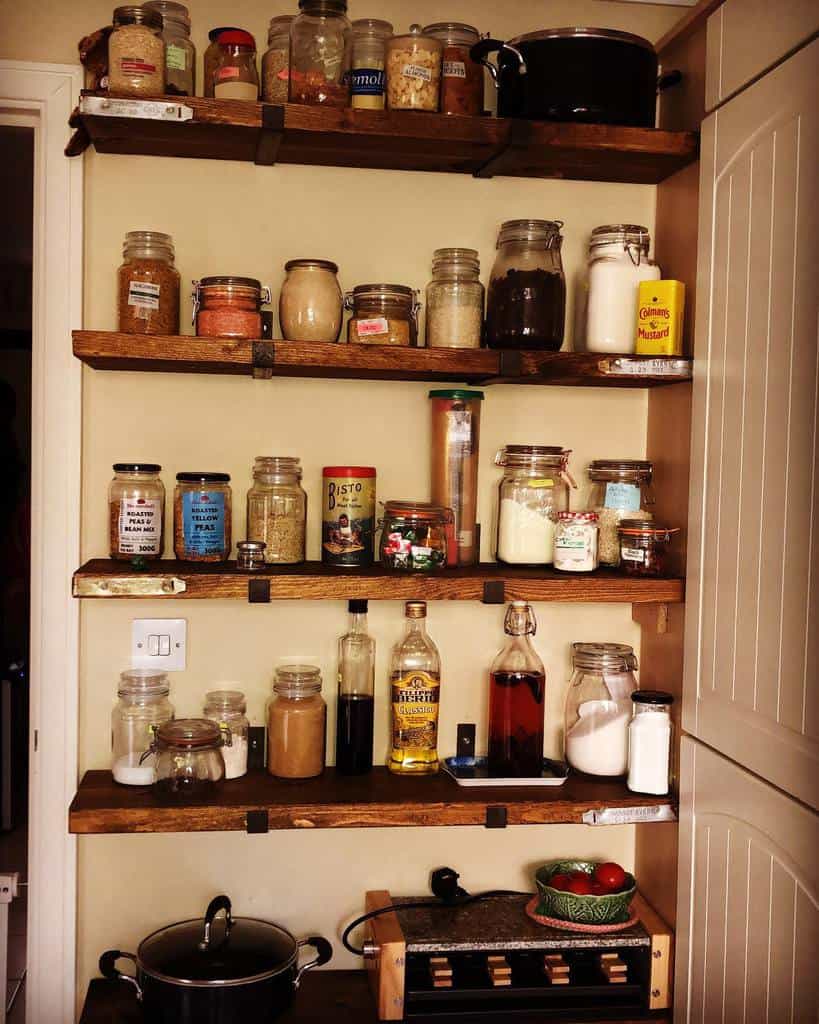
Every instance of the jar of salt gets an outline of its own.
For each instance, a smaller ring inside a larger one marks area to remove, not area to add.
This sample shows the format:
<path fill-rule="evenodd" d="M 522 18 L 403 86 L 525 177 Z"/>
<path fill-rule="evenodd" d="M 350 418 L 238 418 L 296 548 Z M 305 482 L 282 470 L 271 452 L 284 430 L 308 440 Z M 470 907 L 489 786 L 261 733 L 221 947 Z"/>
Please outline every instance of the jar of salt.
<path fill-rule="evenodd" d="M 246 716 L 246 696 L 240 691 L 223 690 L 208 692 L 205 697 L 204 717 L 218 724 L 225 738 L 224 744 L 221 750 L 225 765 L 225 779 L 230 780 L 247 774 L 249 726 L 249 722 Z"/>
<path fill-rule="evenodd" d="M 166 673 L 153 669 L 136 668 L 121 673 L 118 694 L 119 700 L 112 713 L 112 772 L 115 782 L 127 785 L 152 785 L 155 774 L 155 755 L 148 752 L 152 746 L 157 727 L 174 718 L 174 709 L 168 698 L 170 687 Z"/>
<path fill-rule="evenodd" d="M 633 715 L 629 728 L 628 774 L 627 783 L 629 790 L 640 793 L 663 795 L 668 793 L 672 726 L 670 715 L 670 707 L 673 702 L 672 694 L 661 691 L 645 690 L 632 693 Z"/>

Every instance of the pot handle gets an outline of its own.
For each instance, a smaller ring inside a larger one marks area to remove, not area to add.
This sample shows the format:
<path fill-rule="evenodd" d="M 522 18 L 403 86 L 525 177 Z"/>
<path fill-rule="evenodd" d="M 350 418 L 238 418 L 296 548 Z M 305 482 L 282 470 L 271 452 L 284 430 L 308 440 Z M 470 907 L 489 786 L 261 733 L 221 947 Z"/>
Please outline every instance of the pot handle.
<path fill-rule="evenodd" d="M 490 53 L 506 50 L 514 55 L 518 62 L 518 73 L 522 75 L 527 74 L 527 67 L 523 56 L 517 48 L 503 41 L 487 37 L 476 44 L 470 49 L 470 57 L 472 61 L 480 64 L 489 69 L 496 90 L 499 86 L 499 72 L 498 67 L 487 59 Z"/>
<path fill-rule="evenodd" d="M 211 940 L 211 927 L 220 910 L 225 912 L 225 928 L 224 941 L 228 939 L 233 924 L 231 912 L 232 908 L 231 902 L 228 896 L 223 894 L 212 899 L 208 906 L 205 914 L 203 936 L 198 945 L 200 951 L 206 951 L 210 948 Z"/>
<path fill-rule="evenodd" d="M 661 92 L 671 87 L 679 84 L 683 79 L 683 73 L 679 70 L 671 70 L 660 75 L 657 82 L 657 90 Z"/>
<path fill-rule="evenodd" d="M 122 958 L 131 960 L 136 965 L 137 961 L 134 954 L 117 950 L 109 950 L 102 954 L 99 960 L 99 969 L 104 978 L 111 980 L 120 980 L 128 983 L 135 988 L 138 1001 L 142 1002 L 143 996 L 141 988 L 135 977 L 130 976 L 119 971 L 116 967 L 116 961 Z"/>
<path fill-rule="evenodd" d="M 333 953 L 333 949 L 331 943 L 321 936 L 314 936 L 297 941 L 297 945 L 300 949 L 304 946 L 311 946 L 315 948 L 317 953 L 316 957 L 308 961 L 298 968 L 294 981 L 294 988 L 298 989 L 303 974 L 312 969 L 327 963 L 332 959 Z"/>

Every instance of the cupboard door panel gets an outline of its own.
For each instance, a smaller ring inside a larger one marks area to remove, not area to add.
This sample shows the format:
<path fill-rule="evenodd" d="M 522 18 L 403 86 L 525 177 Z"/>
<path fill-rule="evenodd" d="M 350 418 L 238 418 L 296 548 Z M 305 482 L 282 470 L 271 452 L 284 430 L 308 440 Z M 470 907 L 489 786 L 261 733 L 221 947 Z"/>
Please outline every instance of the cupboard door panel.
<path fill-rule="evenodd" d="M 695 348 L 694 416 L 699 419 L 692 442 L 692 488 L 691 493 L 684 727 L 702 740 L 812 806 L 819 807 L 819 751 L 816 692 L 819 673 L 819 456 L 817 445 L 817 391 L 819 371 L 817 238 L 819 234 L 819 118 L 814 97 L 819 93 L 819 41 L 813 42 L 705 120 L 703 133 L 698 290 Z"/>

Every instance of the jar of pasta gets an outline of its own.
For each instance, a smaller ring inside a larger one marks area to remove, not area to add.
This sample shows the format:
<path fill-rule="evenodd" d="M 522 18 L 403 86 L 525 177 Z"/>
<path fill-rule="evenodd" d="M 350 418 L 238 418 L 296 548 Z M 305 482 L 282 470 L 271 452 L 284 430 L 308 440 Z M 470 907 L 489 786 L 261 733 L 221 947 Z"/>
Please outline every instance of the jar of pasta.
<path fill-rule="evenodd" d="M 440 112 L 446 114 L 479 115 L 483 112 L 484 100 L 484 74 L 482 65 L 472 60 L 470 53 L 471 47 L 479 42 L 480 36 L 478 29 L 463 23 L 445 22 L 428 25 L 423 30 L 424 34 L 440 40 L 443 44 L 440 101 Z"/>
<path fill-rule="evenodd" d="M 388 105 L 390 109 L 416 110 L 437 112 L 439 104 L 443 44 L 440 39 L 424 34 L 420 25 L 414 24 L 407 34 L 392 37 L 387 46 L 387 89 Z"/>
<path fill-rule="evenodd" d="M 378 344 L 398 346 L 417 346 L 417 314 L 419 307 L 416 290 L 406 286 L 391 284 L 364 284 L 356 287 L 345 295 L 345 307 L 353 312 L 348 324 L 348 342 L 352 344 Z"/>
<path fill-rule="evenodd" d="M 273 686 L 273 696 L 268 706 L 268 772 L 281 778 L 303 779 L 320 775 L 324 771 L 326 735 L 326 705 L 321 695 L 322 681 L 318 667 L 297 664 L 280 666 L 276 670 Z"/>
<path fill-rule="evenodd" d="M 652 462 L 644 460 L 601 460 L 594 460 L 589 466 L 588 474 L 591 485 L 587 506 L 599 514 L 599 560 L 603 565 L 616 566 L 620 564 L 620 542 L 617 529 L 623 519 L 652 521 L 655 501 L 652 485 L 653 471 Z"/>
<path fill-rule="evenodd" d="M 387 21 L 366 18 L 354 21 L 352 25 L 353 35 L 353 47 L 351 81 L 351 107 L 358 109 L 384 110 L 385 105 L 385 88 L 386 82 L 385 69 L 387 40 L 392 36 L 393 26 Z"/>
<path fill-rule="evenodd" d="M 126 5 L 115 8 L 113 15 L 113 29 L 108 41 L 109 77 L 109 89 L 114 92 L 138 96 L 163 94 L 165 86 L 165 46 L 162 36 L 163 21 L 160 12 L 144 6 Z"/>
<path fill-rule="evenodd" d="M 343 295 L 337 278 L 338 266 L 332 261 L 321 259 L 293 259 L 285 264 L 286 277 L 280 293 L 279 304 L 279 319 L 284 338 L 290 341 L 335 343 L 338 339 L 343 319 Z"/>
<path fill-rule="evenodd" d="M 479 278 L 480 265 L 477 250 L 465 248 L 436 249 L 433 256 L 433 277 L 426 289 L 426 347 L 469 348 L 479 348 L 481 344 L 484 304 L 484 289 Z"/>
<path fill-rule="evenodd" d="M 118 463 L 113 466 L 115 475 L 109 487 L 109 551 L 111 559 L 128 560 L 139 557 L 150 559 L 161 558 L 163 551 L 163 533 L 165 489 L 159 476 L 161 465 L 148 463 Z"/>
<path fill-rule="evenodd" d="M 256 457 L 253 469 L 254 483 L 247 495 L 247 540 L 265 542 L 264 559 L 267 563 L 284 564 L 296 564 L 305 560 L 305 551 L 307 496 L 301 485 L 302 471 L 299 459 L 294 457 Z"/>
<path fill-rule="evenodd" d="M 229 474 L 216 472 L 181 472 L 176 475 L 177 482 L 174 498 L 174 549 L 176 558 L 182 561 L 203 562 L 219 562 L 227 560 L 231 552 L 232 506 L 232 496 Z"/>
<path fill-rule="evenodd" d="M 154 231 L 131 231 L 126 233 L 123 248 L 123 261 L 118 270 L 118 319 L 120 332 L 147 335 L 174 335 L 179 333 L 180 298 L 180 275 L 174 264 L 174 245 L 170 235 Z"/>
<path fill-rule="evenodd" d="M 269 304 L 271 300 L 270 290 L 256 279 L 232 276 L 212 276 L 193 281 L 193 320 L 197 336 L 221 338 L 258 339 L 262 337 L 262 324 L 261 309 L 264 304 Z"/>
<path fill-rule="evenodd" d="M 262 97 L 264 101 L 276 104 L 287 104 L 289 87 L 289 43 L 290 27 L 294 16 L 290 15 L 275 16 L 270 20 L 268 32 L 268 48 L 262 59 Z"/>

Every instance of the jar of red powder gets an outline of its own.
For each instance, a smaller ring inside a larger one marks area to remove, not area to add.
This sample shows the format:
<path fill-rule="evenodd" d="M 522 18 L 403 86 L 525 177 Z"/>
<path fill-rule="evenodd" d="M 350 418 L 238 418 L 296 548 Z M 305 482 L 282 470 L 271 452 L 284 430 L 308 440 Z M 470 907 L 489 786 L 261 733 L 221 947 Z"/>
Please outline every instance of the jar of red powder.
<path fill-rule="evenodd" d="M 215 276 L 193 281 L 193 320 L 197 336 L 203 337 L 261 339 L 262 335 L 261 307 L 271 302 L 270 289 L 251 277 Z"/>

